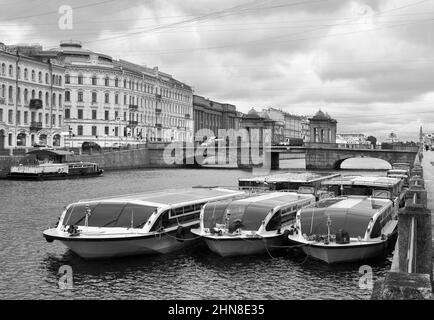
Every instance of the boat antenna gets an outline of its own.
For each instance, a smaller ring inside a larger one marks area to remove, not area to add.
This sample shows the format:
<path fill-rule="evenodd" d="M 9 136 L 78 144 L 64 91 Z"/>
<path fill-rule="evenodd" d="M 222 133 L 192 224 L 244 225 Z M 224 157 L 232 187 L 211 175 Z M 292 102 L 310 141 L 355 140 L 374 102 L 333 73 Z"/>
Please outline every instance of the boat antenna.
<path fill-rule="evenodd" d="M 133 228 L 134 224 L 133 219 L 134 221 L 134 213 L 132 207 L 131 209 L 131 228 Z"/>

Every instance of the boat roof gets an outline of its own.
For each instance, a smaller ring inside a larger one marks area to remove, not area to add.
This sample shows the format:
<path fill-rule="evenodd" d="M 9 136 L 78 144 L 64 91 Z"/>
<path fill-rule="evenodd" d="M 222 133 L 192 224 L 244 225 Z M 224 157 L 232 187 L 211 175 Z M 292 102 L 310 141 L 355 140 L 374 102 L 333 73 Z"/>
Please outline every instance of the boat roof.
<path fill-rule="evenodd" d="M 337 173 L 323 172 L 316 173 L 310 172 L 286 172 L 286 173 L 264 176 L 260 176 L 256 177 L 246 178 L 239 179 L 239 181 L 265 182 L 271 183 L 284 182 L 291 182 L 306 183 L 324 180 L 339 176 L 341 175 Z"/>
<path fill-rule="evenodd" d="M 245 192 L 236 190 L 232 190 L 220 188 L 205 188 L 201 189 L 197 188 L 191 189 L 173 189 L 142 193 L 124 195 L 94 199 L 80 200 L 79 202 L 96 203 L 107 202 L 105 203 L 115 202 L 139 202 L 143 204 L 156 206 L 158 207 L 169 206 L 186 205 L 192 203 L 197 203 L 223 199 L 227 196 L 234 195 L 232 196 L 245 195 Z"/>
<path fill-rule="evenodd" d="M 374 216 L 378 212 L 393 204 L 391 201 L 386 199 L 381 199 L 357 196 L 349 196 L 347 197 L 339 197 L 326 199 L 304 208 L 299 211 L 299 217 L 301 224 L 302 232 L 310 234 L 327 234 L 327 221 L 329 217 L 331 221 L 331 229 L 335 232 L 340 229 L 348 231 L 351 236 L 364 236 L 368 223 Z"/>
<path fill-rule="evenodd" d="M 323 185 L 357 185 L 385 187 L 392 187 L 400 183 L 401 179 L 391 177 L 377 176 L 343 176 L 327 180 L 322 182 Z"/>
<path fill-rule="evenodd" d="M 314 196 L 310 194 L 301 194 L 294 192 L 273 192 L 241 199 L 231 200 L 227 201 L 232 205 L 244 206 L 246 207 L 251 205 L 255 206 L 256 204 L 262 208 L 271 210 L 277 207 L 289 204 L 300 200 L 304 200 L 314 198 Z"/>
<path fill-rule="evenodd" d="M 61 156 L 71 155 L 72 153 L 69 151 L 63 150 L 45 149 L 37 149 L 27 152 L 27 154 L 42 155 Z"/>

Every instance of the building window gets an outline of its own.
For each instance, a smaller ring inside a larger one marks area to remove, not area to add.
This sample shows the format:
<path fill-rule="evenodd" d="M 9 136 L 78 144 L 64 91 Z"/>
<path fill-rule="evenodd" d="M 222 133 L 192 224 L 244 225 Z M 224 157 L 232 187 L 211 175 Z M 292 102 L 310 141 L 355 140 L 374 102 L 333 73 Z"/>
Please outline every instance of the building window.
<path fill-rule="evenodd" d="M 45 114 L 45 122 L 46 126 L 49 126 L 49 114 L 47 114 L 49 113 Z"/>
<path fill-rule="evenodd" d="M 109 93 L 105 93 L 105 103 L 108 104 L 110 103 Z"/>
<path fill-rule="evenodd" d="M 124 112 L 124 121 L 127 121 L 127 114 L 128 113 Z"/>
<path fill-rule="evenodd" d="M 83 75 L 79 74 L 81 75 L 78 75 L 78 84 L 81 85 L 83 84 Z"/>
<path fill-rule="evenodd" d="M 97 127 L 96 126 L 92 126 L 92 136 L 97 136 Z"/>
<path fill-rule="evenodd" d="M 79 125 L 77 127 L 77 134 L 78 136 L 82 136 L 83 134 L 83 126 Z"/>
<path fill-rule="evenodd" d="M 104 116 L 105 114 L 105 120 L 109 120 L 109 112 L 110 111 L 106 110 Z"/>
<path fill-rule="evenodd" d="M 8 94 L 9 102 L 11 105 L 13 102 L 13 88 L 14 87 L 10 86 L 8 92 L 9 90 Z"/>
<path fill-rule="evenodd" d="M 17 111 L 16 118 L 16 122 L 19 126 L 21 123 L 21 112 L 19 111 Z"/>
<path fill-rule="evenodd" d="M 70 102 L 70 91 L 65 91 L 65 102 Z"/>
<path fill-rule="evenodd" d="M 96 110 L 92 110 L 92 119 L 95 120 L 97 119 L 97 111 Z"/>
<path fill-rule="evenodd" d="M 33 69 L 31 72 L 31 80 L 34 81 L 35 81 L 35 72 Z"/>
<path fill-rule="evenodd" d="M 117 94 L 115 94 L 115 104 L 118 105 L 119 103 L 119 95 Z"/>
<path fill-rule="evenodd" d="M 77 118 L 79 119 L 83 119 L 83 109 L 78 109 L 77 112 Z"/>
<path fill-rule="evenodd" d="M 105 86 L 109 86 L 110 84 L 109 85 L 110 80 L 107 76 L 105 79 Z"/>
<path fill-rule="evenodd" d="M 11 65 L 9 65 L 9 76 L 12 77 L 13 77 L 13 66 Z"/>
<path fill-rule="evenodd" d="M 49 75 L 50 74 L 46 73 L 45 78 L 45 83 L 48 84 L 49 84 Z"/>
<path fill-rule="evenodd" d="M 71 75 L 67 74 L 65 76 L 65 84 L 70 84 L 70 76 Z"/>
<path fill-rule="evenodd" d="M 96 92 L 92 92 L 92 103 L 96 103 L 97 101 L 97 93 Z"/>
<path fill-rule="evenodd" d="M 56 120 L 55 115 L 52 115 L 52 125 L 55 126 L 55 122 Z"/>
<path fill-rule="evenodd" d="M 117 127 L 115 127 L 114 131 L 115 129 L 115 136 L 118 136 L 119 134 L 119 128 Z"/>
<path fill-rule="evenodd" d="M 1 67 L 1 71 L 2 75 L 6 75 L 6 64 L 4 63 L 2 63 Z"/>
<path fill-rule="evenodd" d="M 28 113 L 26 110 L 24 113 L 24 124 L 28 124 Z"/>
<path fill-rule="evenodd" d="M 92 78 L 92 85 L 97 85 L 97 78 L 98 77 L 94 76 Z"/>
<path fill-rule="evenodd" d="M 8 123 L 12 124 L 13 122 L 13 112 L 12 110 L 8 110 Z"/>
<path fill-rule="evenodd" d="M 115 78 L 115 87 L 118 87 L 119 83 L 117 82 L 119 82 L 118 78 Z"/>
<path fill-rule="evenodd" d="M 77 101 L 79 102 L 83 102 L 83 92 L 81 91 L 78 92 Z"/>
<path fill-rule="evenodd" d="M 105 134 L 105 135 L 109 135 L 109 128 L 107 125 L 104 130 Z"/>
<path fill-rule="evenodd" d="M 115 111 L 115 120 L 117 120 L 119 116 L 119 112 L 117 111 Z"/>
<path fill-rule="evenodd" d="M 62 125 L 62 115 L 58 115 L 58 126 L 61 127 Z"/>
<path fill-rule="evenodd" d="M 70 109 L 65 109 L 65 119 L 70 119 Z"/>

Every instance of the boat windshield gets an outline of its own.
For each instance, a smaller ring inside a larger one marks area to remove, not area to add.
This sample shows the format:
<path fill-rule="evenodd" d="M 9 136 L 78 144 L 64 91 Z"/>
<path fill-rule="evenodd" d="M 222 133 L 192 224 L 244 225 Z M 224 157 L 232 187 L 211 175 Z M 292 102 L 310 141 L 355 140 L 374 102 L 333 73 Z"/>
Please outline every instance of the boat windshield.
<path fill-rule="evenodd" d="M 222 202 L 218 202 L 214 203 L 210 203 L 205 207 L 203 219 L 204 223 L 204 228 L 212 228 L 216 227 L 216 224 L 225 224 L 231 233 L 232 232 L 239 228 L 246 230 L 258 230 L 264 220 L 272 208 L 266 203 L 262 203 L 258 202 L 252 203 Z"/>
<path fill-rule="evenodd" d="M 70 206 L 67 211 L 62 224 L 65 226 L 68 225 L 72 225 L 85 226 L 86 214 L 89 210 L 88 219 L 88 226 L 93 227 L 107 227 L 142 228 L 148 220 L 152 213 L 158 209 L 157 207 L 127 203 L 105 203 L 90 203 L 92 204 L 81 203 Z"/>
<path fill-rule="evenodd" d="M 300 221 L 302 234 L 311 235 L 324 235 L 328 234 L 328 227 L 327 223 L 330 216 L 330 233 L 335 234 L 342 230 L 347 231 L 351 237 L 364 237 L 368 225 L 370 220 L 378 210 L 380 210 L 384 204 L 378 204 L 374 201 L 361 201 L 356 199 L 354 200 L 347 200 L 353 202 L 347 204 L 352 206 L 346 209 L 343 205 L 337 203 L 331 208 L 327 206 L 322 208 L 318 206 L 301 209 L 300 214 Z"/>

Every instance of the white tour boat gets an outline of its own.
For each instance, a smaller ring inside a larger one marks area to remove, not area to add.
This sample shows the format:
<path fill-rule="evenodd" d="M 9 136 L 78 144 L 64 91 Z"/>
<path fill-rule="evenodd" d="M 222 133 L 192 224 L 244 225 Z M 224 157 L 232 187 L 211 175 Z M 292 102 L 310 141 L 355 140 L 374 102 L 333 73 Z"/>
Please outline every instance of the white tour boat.
<path fill-rule="evenodd" d="M 315 202 L 315 197 L 311 195 L 288 192 L 273 192 L 241 199 L 233 199 L 208 203 L 202 208 L 200 219 L 200 228 L 190 230 L 195 234 L 203 237 L 211 251 L 225 257 L 263 253 L 281 247 L 287 239 L 285 231 L 295 220 L 296 212 L 301 208 Z"/>
<path fill-rule="evenodd" d="M 297 214 L 296 223 L 291 227 L 288 239 L 295 244 L 300 246 L 307 255 L 323 261 L 329 264 L 362 260 L 379 256 L 387 247 L 388 241 L 396 230 L 397 220 L 393 218 L 393 206 L 391 200 L 359 196 L 348 196 L 325 199 L 300 210 Z"/>
<path fill-rule="evenodd" d="M 351 176 L 343 176 L 323 181 L 322 184 L 328 191 L 333 192 L 335 196 L 346 196 L 350 195 L 369 196 L 376 198 L 390 199 L 393 203 L 394 209 L 394 214 L 398 214 L 398 209 L 404 205 L 406 188 L 404 188 L 404 181 L 400 178 L 396 178 L 380 176 Z"/>
<path fill-rule="evenodd" d="M 71 250 L 80 256 L 87 259 L 98 258 L 105 258 L 144 254 L 167 253 L 182 248 L 196 237 L 191 234 L 190 229 L 199 225 L 199 217 L 202 206 L 209 202 L 245 196 L 245 192 L 218 188 L 210 189 L 193 189 L 173 190 L 82 201 L 68 205 L 60 217 L 56 227 L 44 231 L 43 234 L 47 241 L 59 240 Z"/>

